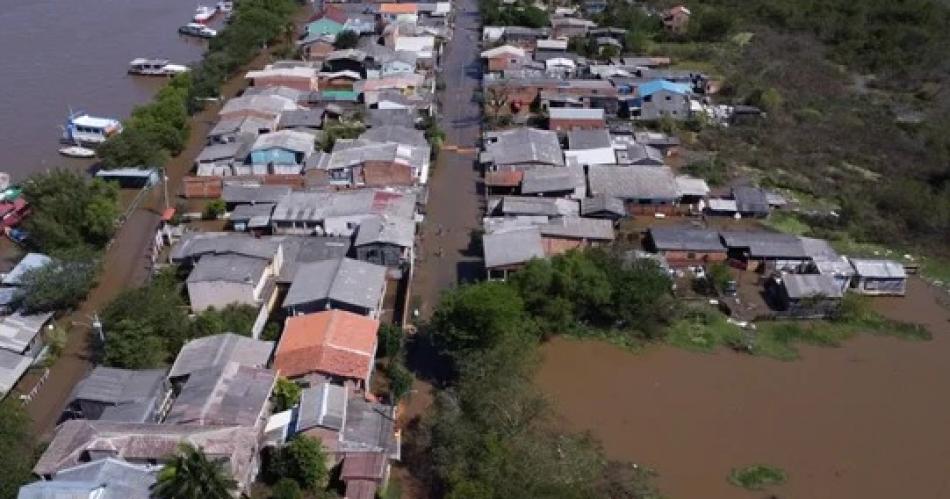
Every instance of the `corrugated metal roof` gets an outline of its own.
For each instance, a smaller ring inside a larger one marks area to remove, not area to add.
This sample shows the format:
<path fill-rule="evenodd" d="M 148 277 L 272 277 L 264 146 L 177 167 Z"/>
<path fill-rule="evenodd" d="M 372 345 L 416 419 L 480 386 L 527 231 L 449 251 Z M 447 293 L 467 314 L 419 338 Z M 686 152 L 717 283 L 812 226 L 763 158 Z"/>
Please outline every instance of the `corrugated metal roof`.
<path fill-rule="evenodd" d="M 376 308 L 379 303 L 385 282 L 386 268 L 381 266 L 348 258 L 300 264 L 283 304 L 285 308 L 325 300 L 330 300 L 353 305 L 372 310 Z"/>
<path fill-rule="evenodd" d="M 851 258 L 850 261 L 858 276 L 868 278 L 891 279 L 905 279 L 907 275 L 903 265 L 896 261 L 883 259 L 869 259 Z"/>
<path fill-rule="evenodd" d="M 534 258 L 545 258 L 540 231 L 536 226 L 522 229 L 490 233 L 484 235 L 482 239 L 485 264 L 486 268 L 491 268 L 521 264 L 525 263 Z"/>

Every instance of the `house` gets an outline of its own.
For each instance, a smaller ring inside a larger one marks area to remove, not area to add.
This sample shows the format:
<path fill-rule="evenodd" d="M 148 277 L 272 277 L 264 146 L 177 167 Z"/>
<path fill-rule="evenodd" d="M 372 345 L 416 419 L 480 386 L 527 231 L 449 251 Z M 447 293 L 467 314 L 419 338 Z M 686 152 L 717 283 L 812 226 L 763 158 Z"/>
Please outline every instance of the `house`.
<path fill-rule="evenodd" d="M 550 76 L 561 77 L 567 78 L 574 75 L 577 70 L 577 65 L 575 61 L 570 58 L 564 57 L 553 57 L 545 59 L 544 63 L 545 73 Z"/>
<path fill-rule="evenodd" d="M 563 38 L 559 39 L 542 39 L 536 41 L 536 50 L 542 51 L 561 52 L 566 52 L 568 48 L 568 40 Z"/>
<path fill-rule="evenodd" d="M 503 196 L 494 203 L 490 202 L 489 212 L 498 214 L 505 217 L 534 216 L 558 217 L 567 216 L 576 216 L 580 213 L 577 200 L 558 198 L 549 198 L 530 196 Z"/>
<path fill-rule="evenodd" d="M 359 189 L 361 190 L 334 192 L 317 191 L 311 192 L 293 192 L 282 199 L 276 206 L 272 215 L 272 231 L 277 234 L 311 235 L 309 234 L 344 236 L 351 236 L 361 221 L 373 215 L 384 215 L 392 217 L 412 218 L 415 213 L 416 198 L 414 193 L 408 191 L 398 192 L 373 189 Z"/>
<path fill-rule="evenodd" d="M 663 166 L 665 163 L 665 155 L 658 149 L 648 145 L 636 142 L 626 144 L 626 148 L 617 150 L 617 163 L 623 165 Z"/>
<path fill-rule="evenodd" d="M 648 230 L 645 244 L 647 248 L 663 257 L 671 267 L 682 268 L 680 267 L 703 266 L 712 263 L 727 261 L 727 254 L 726 248 L 721 242 L 719 233 L 715 230 L 692 228 L 666 227 L 653 227 Z"/>
<path fill-rule="evenodd" d="M 280 271 L 283 264 L 283 256 L 280 240 L 271 238 L 258 238 L 247 235 L 224 232 L 187 232 L 171 250 L 169 254 L 169 262 L 186 268 L 192 267 L 203 257 L 209 255 L 217 255 L 221 256 L 232 255 L 250 257 L 273 263 L 276 272 Z"/>
<path fill-rule="evenodd" d="M 736 211 L 743 216 L 760 218 L 768 216 L 770 209 L 766 191 L 760 188 L 744 186 L 732 187 L 732 196 L 736 203 Z"/>
<path fill-rule="evenodd" d="M 538 225 L 546 255 L 550 256 L 560 254 L 573 249 L 590 247 L 608 243 L 614 240 L 614 234 L 613 223 L 609 220 L 571 216 L 566 216 L 553 219 L 546 223 Z"/>
<path fill-rule="evenodd" d="M 26 314 L 18 311 L 0 320 L 0 349 L 5 350 L 34 359 L 40 354 L 45 345 L 43 330 L 52 319 L 53 313 Z"/>
<path fill-rule="evenodd" d="M 636 96 L 632 99 L 626 101 L 631 118 L 652 121 L 667 117 L 676 120 L 684 120 L 691 117 L 691 99 L 692 89 L 690 85 L 679 83 L 673 83 L 666 80 L 654 80 L 638 87 Z"/>
<path fill-rule="evenodd" d="M 227 362 L 218 364 L 191 372 L 186 380 L 175 388 L 178 394 L 165 419 L 164 424 L 187 425 L 220 426 L 235 425 L 251 427 L 258 427 L 265 421 L 269 407 L 269 399 L 277 379 L 277 373 L 273 370 L 244 365 L 238 362 Z"/>
<path fill-rule="evenodd" d="M 49 480 L 42 480 L 21 486 L 17 499 L 46 499 L 57 498 L 96 499 L 151 499 L 152 489 L 156 481 L 158 468 L 148 464 L 134 464 L 114 458 L 105 458 L 63 469 L 53 474 Z"/>
<path fill-rule="evenodd" d="M 318 81 L 317 72 L 315 68 L 307 66 L 301 66 L 283 67 L 270 64 L 259 70 L 250 71 L 245 75 L 245 79 L 249 80 L 250 85 L 261 87 L 274 87 L 278 86 L 287 87 L 303 91 L 314 91 L 318 90 Z"/>
<path fill-rule="evenodd" d="M 239 205 L 249 204 L 251 205 L 264 203 L 269 204 L 275 204 L 282 198 L 291 192 L 291 188 L 286 186 L 278 185 L 251 185 L 229 184 L 226 183 L 223 187 L 221 198 L 226 204 L 227 210 L 232 210 Z"/>
<path fill-rule="evenodd" d="M 801 237 L 800 240 L 806 254 L 812 260 L 799 269 L 799 273 L 816 273 L 831 276 L 842 291 L 846 291 L 850 287 L 855 271 L 850 261 L 847 257 L 839 255 L 826 240 L 814 238 Z"/>
<path fill-rule="evenodd" d="M 229 119 L 240 119 L 253 116 L 262 119 L 265 127 L 273 126 L 276 130 L 277 119 L 284 112 L 299 109 L 297 101 L 277 95 L 247 95 L 229 99 L 224 105 L 219 113 L 221 121 Z M 229 130 L 235 128 L 229 122 L 227 126 Z M 247 126 L 253 127 L 253 122 Z"/>
<path fill-rule="evenodd" d="M 558 39 L 565 39 L 581 37 L 586 37 L 588 30 L 597 26 L 593 21 L 574 17 L 555 17 L 550 20 L 551 26 L 551 37 Z"/>
<path fill-rule="evenodd" d="M 520 191 L 522 195 L 527 195 L 551 197 L 568 197 L 574 199 L 583 199 L 587 192 L 583 166 L 554 167 L 537 167 L 523 172 Z"/>
<path fill-rule="evenodd" d="M 544 247 L 539 229 L 535 226 L 487 233 L 483 235 L 482 240 L 484 262 L 488 279 L 506 280 L 509 274 L 520 269 L 532 259 L 545 257 Z"/>
<path fill-rule="evenodd" d="M 0 400 L 4 399 L 26 372 L 32 364 L 34 360 L 33 358 L 15 353 L 8 350 L 0 349 Z"/>
<path fill-rule="evenodd" d="M 788 234 L 775 233 L 762 231 L 721 231 L 720 235 L 727 249 L 730 258 L 742 263 L 750 270 L 768 269 L 773 270 L 794 270 L 810 259 L 799 237 Z"/>
<path fill-rule="evenodd" d="M 666 156 L 670 156 L 675 154 L 680 144 L 679 138 L 664 133 L 656 132 L 636 132 L 634 135 L 634 141 L 659 149 Z"/>
<path fill-rule="evenodd" d="M 898 262 L 890 260 L 851 258 L 850 261 L 854 269 L 855 274 L 850 287 L 857 293 L 867 295 L 881 295 L 904 296 L 906 292 L 907 275 L 903 266 Z"/>
<path fill-rule="evenodd" d="M 294 316 L 287 319 L 275 354 L 274 367 L 282 376 L 293 379 L 312 374 L 318 374 L 334 380 L 355 382 L 366 390 L 370 385 L 377 345 L 378 320 L 341 310 L 330 310 L 322 312 Z"/>
<path fill-rule="evenodd" d="M 507 43 L 528 49 L 534 49 L 536 40 L 548 37 L 548 28 L 533 28 L 518 26 L 506 26 L 502 35 L 502 40 Z"/>
<path fill-rule="evenodd" d="M 400 218 L 389 218 L 381 216 L 374 216 L 363 221 L 358 227 L 353 245 L 357 259 L 363 261 L 386 267 L 399 268 L 407 267 L 413 260 L 413 251 L 415 232 L 415 224 L 413 220 Z"/>
<path fill-rule="evenodd" d="M 401 144 L 423 148 L 428 147 L 429 143 L 425 136 L 424 132 L 413 127 L 409 127 L 396 125 L 382 125 L 368 129 L 359 136 L 359 140 L 371 141 L 381 143 L 386 143 Z"/>
<path fill-rule="evenodd" d="M 226 143 L 214 143 L 203 148 L 195 160 L 195 166 L 198 177 L 225 177 L 233 175 L 244 168 L 244 164 L 253 144 L 255 135 L 249 134 Z"/>
<path fill-rule="evenodd" d="M 272 306 L 276 291 L 273 280 L 274 270 L 272 262 L 260 258 L 235 255 L 209 255 L 201 258 L 186 279 L 186 284 L 191 307 L 194 312 L 201 312 L 211 308 L 221 309 L 231 304 L 248 305 L 255 307 L 264 306 L 268 308 Z"/>
<path fill-rule="evenodd" d="M 599 54 L 604 54 L 608 49 L 615 55 L 619 55 L 623 49 L 623 44 L 615 38 L 610 36 L 599 36 L 595 38 L 595 42 Z"/>
<path fill-rule="evenodd" d="M 669 167 L 663 166 L 590 166 L 588 172 L 588 179 L 591 196 L 604 195 L 623 200 L 629 213 L 641 213 L 645 214 L 660 213 L 672 214 L 677 211 L 676 206 L 679 199 L 675 178 Z"/>
<path fill-rule="evenodd" d="M 313 154 L 315 150 L 315 140 L 312 134 L 290 130 L 281 130 L 275 132 L 259 136 L 252 146 L 249 157 L 251 165 L 256 168 L 262 166 L 270 170 L 261 173 L 286 174 L 299 174 L 307 157 Z"/>
<path fill-rule="evenodd" d="M 324 61 L 323 68 L 325 72 L 330 74 L 337 73 L 350 72 L 355 75 L 355 79 L 360 79 L 366 77 L 366 59 L 367 55 L 364 51 L 357 49 L 351 48 L 338 50 L 331 52 L 324 57 Z M 332 89 L 333 87 L 327 84 L 325 77 L 321 83 L 321 89 Z"/>
<path fill-rule="evenodd" d="M 365 111 L 364 122 L 371 129 L 375 127 L 386 126 L 395 126 L 409 128 L 414 128 L 418 117 L 411 110 L 393 109 L 388 110 L 384 109 L 370 109 Z"/>
<path fill-rule="evenodd" d="M 417 146 L 393 142 L 377 142 L 363 139 L 349 140 L 336 140 L 333 152 L 312 167 L 327 171 L 330 184 L 347 186 L 376 187 L 410 186 L 416 183 L 423 183 L 427 182 L 431 153 L 431 148 L 427 143 Z M 385 136 L 385 132 L 381 132 L 372 136 Z"/>
<path fill-rule="evenodd" d="M 53 260 L 45 254 L 37 253 L 27 253 L 14 267 L 14 268 L 3 276 L 2 281 L 3 286 L 19 286 L 23 284 L 22 279 L 28 272 L 40 269 L 50 264 Z"/>
<path fill-rule="evenodd" d="M 182 347 L 168 373 L 168 378 L 172 383 L 180 385 L 185 382 L 192 373 L 212 367 L 233 363 L 249 367 L 262 368 L 267 366 L 274 349 L 274 342 L 259 340 L 233 333 L 222 333 L 188 341 Z"/>
<path fill-rule="evenodd" d="M 300 264 L 283 303 L 283 308 L 295 315 L 333 309 L 339 309 L 376 318 L 380 313 L 386 286 L 386 268 L 375 264 L 348 258 Z"/>
<path fill-rule="evenodd" d="M 389 457 L 382 452 L 353 452 L 345 454 L 340 474 L 340 479 L 345 485 L 345 497 L 355 499 L 372 499 L 376 497 L 377 492 L 388 480 L 390 470 Z"/>
<path fill-rule="evenodd" d="M 691 14 L 691 11 L 683 5 L 677 5 L 662 12 L 661 16 L 664 27 L 669 31 L 680 34 L 685 32 L 687 28 Z"/>
<path fill-rule="evenodd" d="M 489 72 L 500 71 L 519 68 L 524 65 L 527 60 L 526 55 L 526 51 L 522 48 L 510 45 L 504 45 L 492 48 L 481 52 L 480 56 L 485 62 Z"/>
<path fill-rule="evenodd" d="M 770 278 L 766 283 L 766 295 L 768 303 L 775 311 L 778 316 L 783 317 L 805 319 L 821 319 L 836 316 L 840 310 L 843 296 L 843 291 L 831 276 L 815 274 L 801 274 L 781 273 Z"/>
<path fill-rule="evenodd" d="M 309 131 L 321 129 L 324 121 L 325 109 L 317 107 L 316 108 L 286 111 L 282 113 L 279 119 L 277 128 L 280 130 L 288 130 Z"/>
<path fill-rule="evenodd" d="M 599 195 L 594 197 L 586 198 L 581 198 L 580 215 L 584 217 L 607 219 L 615 222 L 627 216 L 623 201 L 617 198 L 604 195 Z"/>
<path fill-rule="evenodd" d="M 157 422 L 163 417 L 162 412 L 170 394 L 170 388 L 166 383 L 167 369 L 132 370 L 97 366 L 93 371 L 76 385 L 67 403 L 66 416 L 72 419 L 82 419 L 137 423 Z"/>
<path fill-rule="evenodd" d="M 568 149 L 564 153 L 566 163 L 585 166 L 616 164 L 618 160 L 607 129 L 599 128 L 597 129 L 575 129 L 568 132 L 567 137 Z"/>
<path fill-rule="evenodd" d="M 411 103 L 409 98 L 415 91 L 423 86 L 425 82 L 425 77 L 420 74 L 412 72 L 395 74 L 377 78 L 360 81 L 354 86 L 355 90 L 362 94 L 364 102 L 369 106 L 379 103 L 383 96 L 393 93 L 404 94 Z"/>
<path fill-rule="evenodd" d="M 259 135 L 277 130 L 278 124 L 278 117 L 290 111 L 284 108 L 296 109 L 296 105 L 288 104 L 289 101 L 279 98 L 275 100 L 244 101 L 248 106 L 242 109 L 249 114 L 242 114 L 241 106 L 232 106 L 230 116 L 221 118 L 208 133 L 208 146 L 240 142 L 249 137 L 251 142 Z M 266 102 L 266 106 L 261 104 L 262 111 L 260 115 L 250 114 L 251 104 L 260 104 Z"/>
<path fill-rule="evenodd" d="M 414 24 L 418 18 L 418 7 L 416 3 L 381 3 L 378 7 L 379 17 L 387 22 L 404 21 L 410 22 Z"/>
<path fill-rule="evenodd" d="M 526 170 L 540 166 L 564 166 L 564 160 L 557 134 L 553 132 L 528 128 L 518 128 L 497 132 L 487 132 L 484 141 L 484 150 L 480 156 L 480 162 L 485 165 L 489 165 L 488 169 L 493 171 L 504 170 Z"/>
<path fill-rule="evenodd" d="M 280 272 L 277 276 L 277 283 L 283 288 L 289 287 L 297 271 L 298 266 L 302 264 L 328 260 L 335 260 L 343 257 L 350 253 L 352 242 L 351 237 L 334 237 L 324 236 L 320 237 L 298 236 L 274 236 L 281 239 L 281 243 L 285 256 L 285 262 Z"/>
<path fill-rule="evenodd" d="M 52 440 L 33 468 L 35 474 L 47 480 L 52 479 L 57 473 L 81 464 L 109 458 L 121 460 L 130 464 L 164 464 L 170 460 L 180 443 L 184 442 L 200 447 L 208 458 L 223 462 L 225 472 L 237 482 L 238 490 L 246 491 L 256 476 L 259 468 L 259 429 L 251 427 L 127 423 L 123 422 L 79 420 L 68 420 L 58 427 Z"/>
<path fill-rule="evenodd" d="M 435 37 L 431 36 L 400 36 L 395 42 L 393 47 L 397 52 L 402 51 L 408 52 L 415 55 L 418 66 L 422 68 L 429 69 L 434 68 L 436 59 Z"/>
<path fill-rule="evenodd" d="M 603 109 L 595 108 L 579 108 L 551 107 L 549 111 L 548 129 L 559 132 L 565 132 L 579 129 L 583 130 L 602 129 L 606 128 L 605 114 Z"/>
<path fill-rule="evenodd" d="M 708 196 L 710 189 L 705 180 L 687 175 L 677 175 L 675 179 L 681 203 L 690 205 L 697 204 Z"/>
<path fill-rule="evenodd" d="M 252 232 L 258 234 L 268 232 L 271 225 L 271 218 L 275 205 L 274 203 L 259 203 L 255 204 L 241 204 L 231 211 L 228 217 L 228 221 L 232 230 L 239 232 Z"/>

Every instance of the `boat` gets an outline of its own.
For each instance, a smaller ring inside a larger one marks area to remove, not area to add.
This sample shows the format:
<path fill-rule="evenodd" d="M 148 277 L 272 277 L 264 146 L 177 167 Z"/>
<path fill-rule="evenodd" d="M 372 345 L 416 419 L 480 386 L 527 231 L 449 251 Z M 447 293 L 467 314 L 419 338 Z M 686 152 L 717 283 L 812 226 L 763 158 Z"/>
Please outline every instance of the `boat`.
<path fill-rule="evenodd" d="M 234 7 L 234 2 L 230 1 L 223 0 L 216 3 L 217 11 L 225 14 L 229 14 L 233 11 Z"/>
<path fill-rule="evenodd" d="M 189 71 L 187 66 L 175 64 L 170 64 L 168 60 L 162 59 L 158 59 L 136 58 L 129 63 L 129 73 L 134 75 L 157 76 L 172 76 Z"/>
<path fill-rule="evenodd" d="M 213 29 L 207 27 L 199 23 L 189 23 L 179 28 L 179 33 L 185 35 L 203 38 L 214 38 L 218 33 Z"/>
<path fill-rule="evenodd" d="M 0 227 L 6 228 L 15 227 L 21 223 L 31 212 L 29 203 L 22 197 L 18 197 L 11 201 L 6 201 L 0 202 Z"/>
<path fill-rule="evenodd" d="M 196 9 L 193 20 L 196 23 L 204 24 L 211 20 L 217 13 L 217 9 L 216 8 L 200 5 Z"/>
<path fill-rule="evenodd" d="M 95 157 L 96 154 L 94 150 L 80 146 L 76 145 L 61 148 L 58 152 L 62 155 L 67 157 L 74 158 L 86 159 Z"/>
<path fill-rule="evenodd" d="M 122 132 L 122 124 L 118 119 L 97 117 L 81 112 L 76 112 L 69 115 L 63 128 L 62 142 L 76 146 L 90 145 L 95 146 L 103 143 L 109 138 Z"/>
<path fill-rule="evenodd" d="M 23 229 L 12 227 L 4 227 L 4 233 L 10 240 L 19 245 L 24 245 L 29 237 L 27 232 Z"/>

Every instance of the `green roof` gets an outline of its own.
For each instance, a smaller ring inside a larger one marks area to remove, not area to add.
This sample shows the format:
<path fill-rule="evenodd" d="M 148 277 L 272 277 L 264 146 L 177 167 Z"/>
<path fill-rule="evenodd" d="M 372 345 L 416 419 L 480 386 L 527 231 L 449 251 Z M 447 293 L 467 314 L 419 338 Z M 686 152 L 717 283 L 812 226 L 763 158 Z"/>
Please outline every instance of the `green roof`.
<path fill-rule="evenodd" d="M 355 91 L 339 90 L 325 90 L 321 92 L 321 97 L 327 100 L 344 101 L 357 101 L 359 93 Z"/>
<path fill-rule="evenodd" d="M 306 32 L 308 36 L 335 35 L 343 31 L 343 25 L 326 17 L 325 17 L 306 24 Z"/>

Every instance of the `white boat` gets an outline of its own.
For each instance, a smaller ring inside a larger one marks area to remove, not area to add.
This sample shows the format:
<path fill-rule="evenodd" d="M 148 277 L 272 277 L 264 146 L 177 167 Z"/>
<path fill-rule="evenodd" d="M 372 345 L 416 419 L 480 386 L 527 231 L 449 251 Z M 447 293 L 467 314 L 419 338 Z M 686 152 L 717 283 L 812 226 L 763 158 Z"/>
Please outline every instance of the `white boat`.
<path fill-rule="evenodd" d="M 179 33 L 185 35 L 203 38 L 214 38 L 217 34 L 216 30 L 207 27 L 199 23 L 189 23 L 179 28 Z"/>
<path fill-rule="evenodd" d="M 217 13 L 217 9 L 216 8 L 200 5 L 196 9 L 193 19 L 194 22 L 202 24 L 206 23 L 212 19 Z"/>
<path fill-rule="evenodd" d="M 58 151 L 61 155 L 72 158 L 79 158 L 86 159 L 95 157 L 96 154 L 94 150 L 87 148 L 79 146 L 69 146 L 60 149 Z"/>
<path fill-rule="evenodd" d="M 217 11 L 225 14 L 229 14 L 233 11 L 234 5 L 232 1 L 227 1 L 223 0 L 216 3 Z"/>
<path fill-rule="evenodd" d="M 189 71 L 189 68 L 183 65 L 170 64 L 168 60 L 162 59 L 155 59 L 137 58 L 129 62 L 130 66 L 128 71 L 130 74 L 152 76 L 172 76 Z"/>
<path fill-rule="evenodd" d="M 112 118 L 95 117 L 85 113 L 77 112 L 69 115 L 63 128 L 62 142 L 76 146 L 89 145 L 100 145 L 110 137 L 122 132 L 122 125 L 120 121 Z"/>

